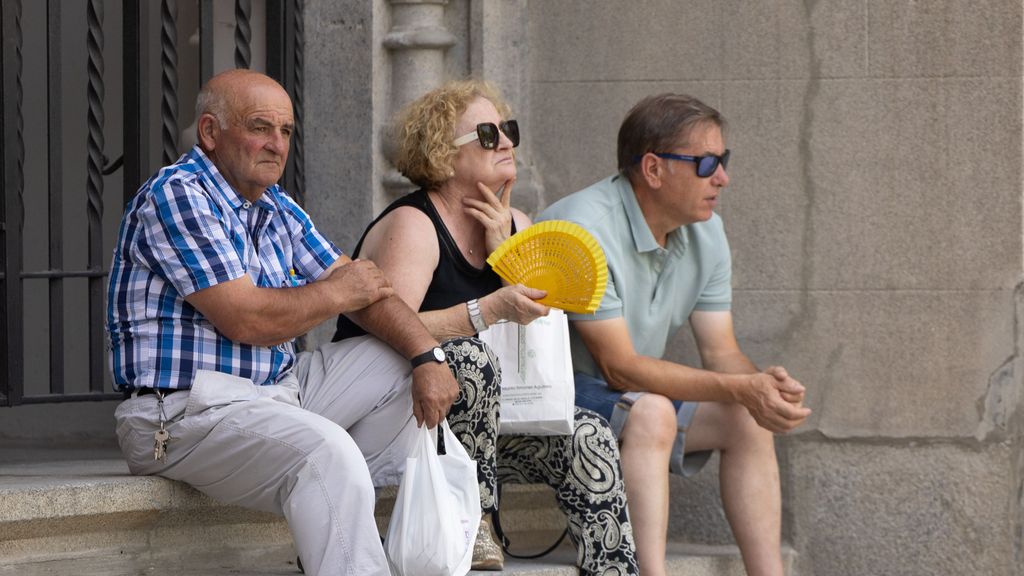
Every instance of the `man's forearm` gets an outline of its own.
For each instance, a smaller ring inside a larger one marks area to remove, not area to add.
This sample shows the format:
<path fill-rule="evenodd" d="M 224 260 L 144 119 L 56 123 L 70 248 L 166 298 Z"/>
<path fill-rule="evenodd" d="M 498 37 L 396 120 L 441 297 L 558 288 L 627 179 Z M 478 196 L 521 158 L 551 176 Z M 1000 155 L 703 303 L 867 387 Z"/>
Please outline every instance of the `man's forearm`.
<path fill-rule="evenodd" d="M 704 369 L 724 374 L 752 374 L 760 371 L 754 363 L 744 354 L 738 350 L 730 354 L 719 356 L 706 356 L 702 355 L 702 362 Z"/>
<path fill-rule="evenodd" d="M 426 329 L 416 313 L 407 306 L 399 296 L 390 296 L 360 310 L 348 313 L 347 316 L 368 332 L 389 345 L 406 358 L 410 358 L 425 351 L 438 344 L 437 340 Z"/>
<path fill-rule="evenodd" d="M 215 287 L 202 294 L 198 292 L 185 300 L 195 306 L 228 338 L 235 341 L 257 346 L 274 346 L 291 340 L 303 334 L 320 323 L 337 315 L 339 311 L 317 283 L 295 288 L 257 288 L 249 284 L 241 290 L 217 296 L 223 302 L 215 305 L 205 305 L 214 290 L 232 290 L 228 287 Z M 247 279 L 232 282 L 244 283 Z"/>
<path fill-rule="evenodd" d="M 624 362 L 617 367 L 609 367 L 605 369 L 605 374 L 613 388 L 657 393 L 676 400 L 732 402 L 736 401 L 736 390 L 742 383 L 742 376 L 745 372 L 728 372 L 696 368 L 669 361 L 638 355 L 628 362 Z"/>
<path fill-rule="evenodd" d="M 199 309 L 228 337 L 237 341 L 263 346 L 271 346 L 293 339 L 320 323 L 347 311 L 364 309 L 395 294 L 381 271 L 370 261 L 352 261 L 341 258 L 315 281 L 304 286 L 291 288 L 256 288 L 247 276 L 195 293 L 188 300 Z"/>

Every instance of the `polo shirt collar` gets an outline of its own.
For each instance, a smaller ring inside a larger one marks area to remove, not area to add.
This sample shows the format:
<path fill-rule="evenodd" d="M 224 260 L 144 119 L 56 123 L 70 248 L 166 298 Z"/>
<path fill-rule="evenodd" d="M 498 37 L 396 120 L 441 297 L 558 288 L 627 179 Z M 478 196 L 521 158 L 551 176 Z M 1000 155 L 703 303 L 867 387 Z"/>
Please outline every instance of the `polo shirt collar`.
<path fill-rule="evenodd" d="M 612 178 L 618 188 L 637 252 L 639 253 L 655 251 L 662 249 L 653 235 L 639 205 L 634 191 L 629 180 L 621 173 Z M 678 250 L 685 250 L 687 242 L 686 235 L 682 233 L 684 227 L 680 227 L 669 233 L 666 249 L 671 251 Z"/>

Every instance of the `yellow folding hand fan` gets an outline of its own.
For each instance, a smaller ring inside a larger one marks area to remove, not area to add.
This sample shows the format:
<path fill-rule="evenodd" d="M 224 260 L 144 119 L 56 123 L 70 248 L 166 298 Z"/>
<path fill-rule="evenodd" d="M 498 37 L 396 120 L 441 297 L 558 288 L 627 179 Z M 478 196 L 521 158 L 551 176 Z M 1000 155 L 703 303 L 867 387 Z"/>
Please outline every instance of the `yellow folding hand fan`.
<path fill-rule="evenodd" d="M 575 313 L 593 313 L 599 305 L 605 291 L 607 280 L 607 266 L 603 251 L 593 236 L 577 224 L 568 221 L 552 220 L 533 225 L 507 239 L 488 257 L 487 262 L 498 275 L 512 284 L 520 283 L 529 287 L 548 291 L 547 296 L 538 302 Z"/>

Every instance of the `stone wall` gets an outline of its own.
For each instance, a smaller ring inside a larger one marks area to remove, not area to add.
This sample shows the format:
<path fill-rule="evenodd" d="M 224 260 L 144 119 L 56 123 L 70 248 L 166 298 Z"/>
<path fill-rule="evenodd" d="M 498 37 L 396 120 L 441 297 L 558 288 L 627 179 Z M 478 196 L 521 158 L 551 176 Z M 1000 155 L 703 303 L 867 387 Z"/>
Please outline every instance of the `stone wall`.
<path fill-rule="evenodd" d="M 633 2 L 530 2 L 527 22 L 533 123 L 525 127 L 549 203 L 613 172 L 617 127 L 628 108 L 644 95 L 667 91 L 688 92 L 719 108 L 731 123 L 726 138 L 733 155 L 721 209 L 734 254 L 734 308 L 741 345 L 758 364 L 782 363 L 807 385 L 814 416 L 800 431 L 779 441 L 785 487 L 785 539 L 797 548 L 800 574 L 1022 574 L 1021 380 L 1018 291 L 1022 271 L 1021 148 L 1022 3 L 1018 1 L 832 1 L 653 0 Z M 674 482 L 672 534 L 702 541 L 728 540 L 713 473 L 693 482 Z M 675 359 L 696 362 L 691 340 L 684 334 L 672 347 Z"/>

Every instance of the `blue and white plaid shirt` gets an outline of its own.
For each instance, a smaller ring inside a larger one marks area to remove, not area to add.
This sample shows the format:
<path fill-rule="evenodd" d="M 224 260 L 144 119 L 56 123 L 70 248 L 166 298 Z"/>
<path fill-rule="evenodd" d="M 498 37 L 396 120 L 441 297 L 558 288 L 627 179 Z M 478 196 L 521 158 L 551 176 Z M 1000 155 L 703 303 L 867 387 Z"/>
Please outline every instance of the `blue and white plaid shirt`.
<path fill-rule="evenodd" d="M 248 275 L 257 287 L 290 287 L 317 279 L 342 253 L 317 231 L 307 214 L 277 185 L 268 188 L 255 204 L 239 196 L 197 146 L 172 165 L 164 168 L 146 182 L 127 207 L 121 224 L 110 273 L 107 318 L 111 368 L 117 390 L 129 390 L 142 387 L 189 388 L 198 369 L 214 370 L 242 377 L 261 385 L 272 384 L 293 365 L 295 354 L 293 341 L 269 348 L 236 343 L 220 334 L 206 318 L 183 299 L 201 289 Z"/>

